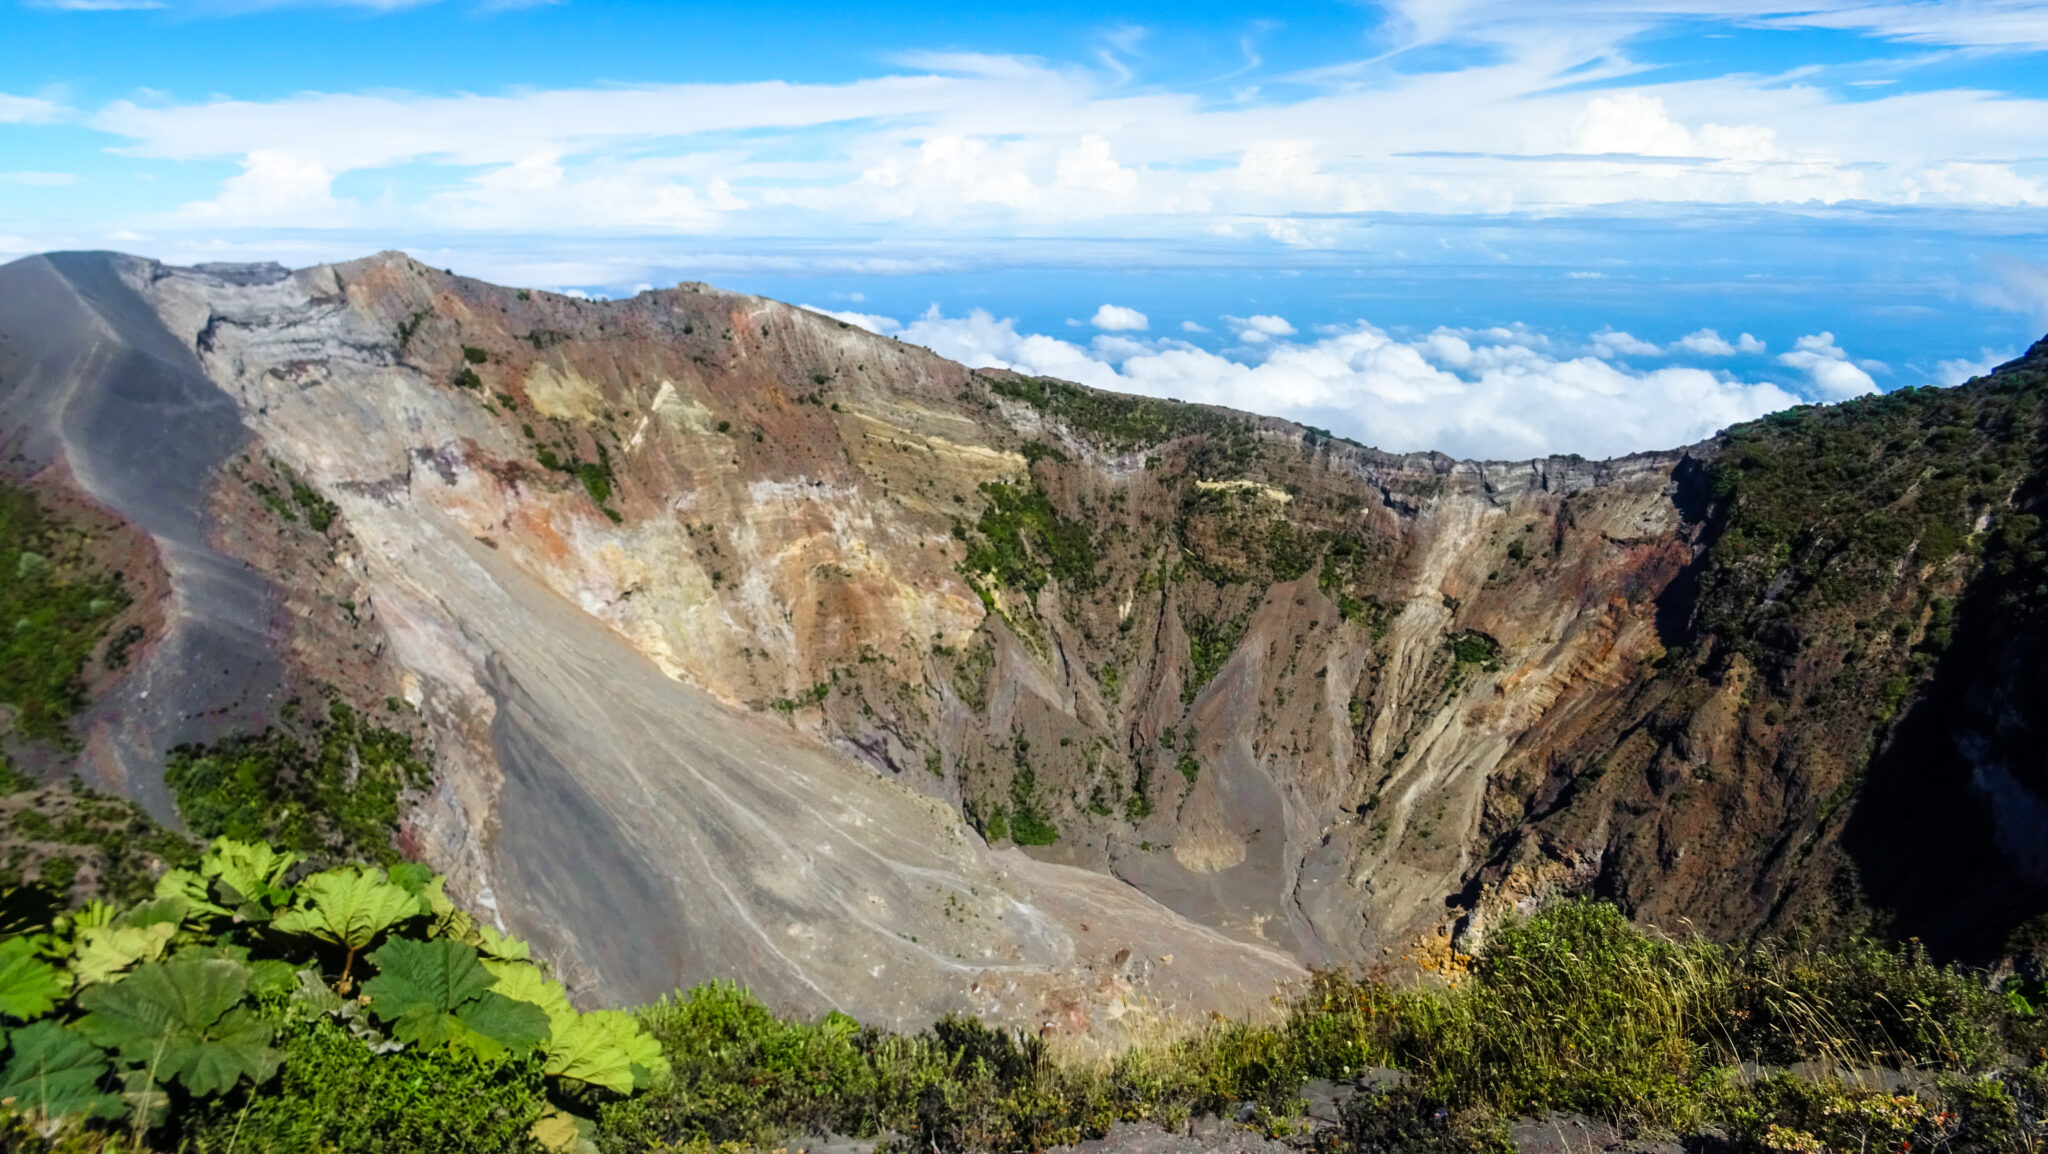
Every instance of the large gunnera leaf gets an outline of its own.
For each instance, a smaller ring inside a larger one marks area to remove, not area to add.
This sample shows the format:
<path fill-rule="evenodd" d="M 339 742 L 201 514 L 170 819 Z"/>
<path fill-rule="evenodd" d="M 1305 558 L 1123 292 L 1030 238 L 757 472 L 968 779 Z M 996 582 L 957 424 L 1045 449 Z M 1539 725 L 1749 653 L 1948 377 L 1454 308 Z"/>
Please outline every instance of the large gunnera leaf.
<path fill-rule="evenodd" d="M 558 1037 L 579 1015 L 570 1003 L 562 984 L 546 977 L 538 967 L 530 963 L 486 958 L 481 964 L 497 979 L 493 991 L 512 999 L 538 1007 L 546 1014 L 553 1034 Z"/>
<path fill-rule="evenodd" d="M 430 938 L 448 937 L 478 945 L 476 921 L 446 896 L 444 890 L 446 879 L 415 863 L 402 863 L 391 868 L 388 880 L 416 895 L 423 904 L 429 918 L 426 935 Z"/>
<path fill-rule="evenodd" d="M 495 979 L 480 963 L 475 948 L 446 938 L 423 941 L 397 937 L 367 956 L 379 973 L 364 984 L 364 992 L 372 998 L 371 1007 L 380 1018 L 390 1020 L 417 1013 L 446 1013 L 493 987 Z"/>
<path fill-rule="evenodd" d="M 465 1032 L 453 1041 L 485 1059 L 494 1060 L 507 1054 L 525 1054 L 545 1045 L 550 1039 L 550 1023 L 544 1011 L 527 1003 L 515 1001 L 493 991 L 487 992 L 457 1008 L 454 1016 Z"/>
<path fill-rule="evenodd" d="M 118 974 L 136 964 L 161 958 L 179 927 L 172 923 L 158 923 L 147 926 L 102 925 L 85 931 L 77 939 L 70 968 L 79 986 L 84 987 L 111 980 Z"/>
<path fill-rule="evenodd" d="M 311 875 L 298 883 L 299 904 L 278 914 L 271 925 L 279 931 L 309 935 L 356 951 L 366 947 L 379 935 L 405 919 L 427 912 L 420 897 L 386 880 L 379 871 L 348 867 Z"/>
<path fill-rule="evenodd" d="M 506 962 L 530 961 L 531 949 L 529 943 L 509 934 L 500 934 L 493 926 L 480 924 L 477 926 L 479 950 L 486 957 Z"/>
<path fill-rule="evenodd" d="M 70 981 L 66 973 L 37 956 L 36 944 L 31 938 L 17 937 L 0 942 L 0 1013 L 19 1020 L 36 1018 L 49 1013 L 69 989 Z"/>
<path fill-rule="evenodd" d="M 363 986 L 373 1014 L 390 1024 L 394 1037 L 424 1046 L 451 1044 L 465 1047 L 485 1058 L 496 1058 L 507 1052 L 528 1052 L 549 1039 L 548 1015 L 540 1008 L 490 991 L 496 979 L 481 963 L 475 947 L 445 937 L 424 941 L 396 937 L 367 957 L 380 971 Z"/>
<path fill-rule="evenodd" d="M 121 1097 L 101 1091 L 100 1084 L 110 1071 L 102 1049 L 53 1020 L 43 1020 L 14 1031 L 11 1035 L 12 1054 L 0 1077 L 0 1099 L 12 1100 L 13 1109 L 51 1119 L 78 1114 L 100 1117 L 118 1117 L 124 1112 Z"/>
<path fill-rule="evenodd" d="M 626 1095 L 645 1087 L 670 1068 L 657 1043 L 631 1015 L 615 1011 L 599 1011 L 580 1015 L 571 1005 L 561 984 L 546 977 L 537 966 L 524 962 L 486 960 L 482 963 L 498 980 L 492 991 L 539 1008 L 547 1014 L 550 1028 L 546 1074 L 602 1086 Z"/>
<path fill-rule="evenodd" d="M 609 1009 L 580 1014 L 574 1023 L 551 1039 L 545 1073 L 592 1084 L 626 1094 L 645 1088 L 670 1069 L 657 1041 L 629 1014 Z"/>
<path fill-rule="evenodd" d="M 95 987 L 80 995 L 79 1004 L 88 1011 L 76 1028 L 89 1039 L 118 1052 L 123 1059 L 151 1070 L 159 1083 L 176 1080 L 197 1096 L 225 1093 L 245 1077 L 258 1084 L 269 1079 L 280 1057 L 269 1045 L 272 1029 L 251 1009 L 239 1005 L 251 979 L 250 967 L 228 959 L 179 958 L 165 963 L 149 963 L 120 982 Z"/>
<path fill-rule="evenodd" d="M 288 870 L 302 859 L 297 854 L 278 850 L 264 843 L 248 843 L 217 837 L 202 858 L 199 869 L 201 874 L 230 889 L 244 901 L 266 900 L 273 904 L 285 896 L 281 881 Z"/>

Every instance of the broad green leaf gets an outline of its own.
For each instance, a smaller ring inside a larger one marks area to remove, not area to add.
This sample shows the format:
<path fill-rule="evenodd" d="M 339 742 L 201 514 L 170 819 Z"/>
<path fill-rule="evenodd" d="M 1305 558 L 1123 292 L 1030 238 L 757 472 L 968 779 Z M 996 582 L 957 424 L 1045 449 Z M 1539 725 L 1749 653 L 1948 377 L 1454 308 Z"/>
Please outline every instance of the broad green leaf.
<path fill-rule="evenodd" d="M 253 1010 L 238 1006 L 252 977 L 250 967 L 228 959 L 179 958 L 169 962 L 146 964 L 121 982 L 95 987 L 80 995 L 78 1004 L 89 1012 L 77 1022 L 77 1030 L 95 1042 L 116 1050 L 124 1060 L 151 1070 L 157 1082 L 176 1080 L 197 1096 L 227 1092 L 244 1076 L 259 1084 L 273 1074 L 280 1056 L 268 1046 L 272 1030 Z"/>
<path fill-rule="evenodd" d="M 583 1130 L 574 1116 L 553 1107 L 535 1122 L 528 1134 L 545 1149 L 556 1154 L 580 1154 L 583 1144 L 587 1141 Z"/>
<path fill-rule="evenodd" d="M 293 964 L 277 959 L 261 959 L 251 963 L 252 975 L 250 986 L 251 994 L 261 996 L 284 994 L 295 988 L 298 969 Z"/>
<path fill-rule="evenodd" d="M 419 898 L 387 880 L 378 871 L 348 867 L 311 875 L 298 884 L 300 904 L 278 914 L 271 924 L 277 930 L 311 936 L 354 950 L 363 949 L 392 926 L 427 911 Z"/>
<path fill-rule="evenodd" d="M 364 986 L 373 1015 L 391 1024 L 394 1037 L 423 1046 L 450 1044 L 469 1048 L 483 1058 L 496 1058 L 508 1051 L 528 1051 L 548 1040 L 550 1025 L 545 1009 L 491 991 L 496 978 L 481 962 L 474 947 L 445 937 L 426 941 L 395 937 L 367 957 L 379 970 Z"/>
<path fill-rule="evenodd" d="M 558 1035 L 578 1017 L 562 984 L 546 977 L 539 968 L 531 963 L 486 959 L 481 963 L 497 979 L 492 991 L 512 999 L 539 1007 L 546 1013 L 553 1033 Z"/>
<path fill-rule="evenodd" d="M 132 907 L 112 923 L 119 926 L 143 928 L 159 924 L 168 924 L 180 928 L 192 908 L 184 899 L 173 896 L 155 898 Z"/>
<path fill-rule="evenodd" d="M 659 1043 L 629 1014 L 619 1011 L 595 1011 L 581 1015 L 566 1030 L 558 1031 L 550 1042 L 546 1073 L 607 1088 L 624 1095 L 647 1086 L 671 1067 L 660 1051 Z"/>
<path fill-rule="evenodd" d="M 476 945 L 480 943 L 475 919 L 445 895 L 445 877 L 433 874 L 416 890 L 426 907 L 431 920 L 426 935 L 431 938 L 446 937 Z"/>
<path fill-rule="evenodd" d="M 284 874 L 302 859 L 295 853 L 277 850 L 266 844 L 241 842 L 226 838 L 216 838 L 200 861 L 200 874 L 234 890 L 235 904 L 265 899 L 274 904 L 282 894 L 280 887 Z"/>
<path fill-rule="evenodd" d="M 131 966 L 160 958 L 179 927 L 174 924 L 161 923 L 145 927 L 101 926 L 88 930 L 79 937 L 70 967 L 79 987 L 108 981 Z"/>
<path fill-rule="evenodd" d="M 530 946 L 522 940 L 509 934 L 502 934 L 490 925 L 479 923 L 477 928 L 480 939 L 479 944 L 480 952 L 486 956 L 504 961 L 530 961 Z"/>
<path fill-rule="evenodd" d="M 425 941 L 395 937 L 366 957 L 378 968 L 378 975 L 365 983 L 362 991 L 371 997 L 371 1011 L 386 1022 L 417 1013 L 448 1013 L 492 987 L 496 979 L 480 964 L 475 947 L 444 938 Z"/>
<path fill-rule="evenodd" d="M 36 956 L 36 943 L 32 938 L 16 937 L 0 942 L 0 1014 L 23 1020 L 40 1017 L 50 1012 L 70 988 L 70 975 Z"/>
<path fill-rule="evenodd" d="M 439 879 L 429 867 L 415 862 L 402 862 L 391 867 L 387 875 L 389 881 L 398 885 L 417 896 Z"/>
<path fill-rule="evenodd" d="M 457 1013 L 418 1012 L 399 1019 L 393 1026 L 393 1037 L 427 1049 L 445 1045 L 468 1050 L 481 1060 L 496 1061 L 515 1051 L 523 1053 L 536 1048 L 545 1038 L 546 1020 L 539 1008 L 489 994 L 467 1003 Z"/>
<path fill-rule="evenodd" d="M 94 899 L 70 915 L 70 927 L 74 934 L 111 924 L 116 918 L 118 911 L 111 904 L 99 899 Z"/>
<path fill-rule="evenodd" d="M 465 1034 L 456 1041 L 474 1052 L 480 1058 L 492 1061 L 508 1053 L 525 1054 L 545 1044 L 550 1035 L 550 1024 L 546 1013 L 538 1007 L 510 999 L 491 990 L 457 1008 L 455 1016 L 465 1028 Z"/>
<path fill-rule="evenodd" d="M 195 942 L 184 945 L 171 956 L 175 959 L 190 958 L 200 960 L 225 959 L 250 965 L 250 948 L 231 942 L 217 942 L 201 943 Z"/>
<path fill-rule="evenodd" d="M 184 901 L 190 910 L 218 917 L 231 917 L 231 911 L 212 902 L 207 881 L 194 871 L 174 867 L 166 871 L 157 881 L 154 892 L 157 899 L 175 898 Z"/>
<path fill-rule="evenodd" d="M 451 1013 L 420 1010 L 392 1021 L 391 1028 L 393 1037 L 402 1042 L 429 1049 L 453 1043 L 466 1032 L 466 1027 Z"/>
<path fill-rule="evenodd" d="M 99 1087 L 109 1070 L 103 1051 L 83 1037 L 55 1021 L 45 1019 L 11 1032 L 12 1055 L 0 1077 L 0 1099 L 12 1099 L 14 1109 L 52 1119 L 70 1115 L 83 1115 L 106 1118 L 121 1116 L 124 1108 L 119 1096 L 102 1092 Z"/>
<path fill-rule="evenodd" d="M 172 1042 L 157 1069 L 158 1080 L 166 1083 L 174 1077 L 190 1092 L 201 1097 L 227 1093 L 244 1077 L 259 1085 L 271 1078 L 282 1057 L 269 1046 L 274 1031 L 254 1009 L 243 1007 L 230 1010 L 202 1036 L 181 1037 Z"/>
<path fill-rule="evenodd" d="M 318 974 L 312 969 L 298 970 L 295 976 L 296 985 L 291 998 L 307 1015 L 337 1014 L 349 1003 L 327 986 Z"/>

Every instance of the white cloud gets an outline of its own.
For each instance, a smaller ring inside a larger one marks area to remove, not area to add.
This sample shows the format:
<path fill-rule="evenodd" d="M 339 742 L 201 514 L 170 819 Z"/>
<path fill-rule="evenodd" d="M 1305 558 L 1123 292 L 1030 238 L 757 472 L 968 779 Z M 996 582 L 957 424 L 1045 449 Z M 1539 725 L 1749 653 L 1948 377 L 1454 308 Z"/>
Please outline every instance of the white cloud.
<path fill-rule="evenodd" d="M 1979 162 L 1949 162 L 1929 169 L 1911 183 L 1915 192 L 1924 187 L 1929 198 L 1967 204 L 2022 206 L 2048 205 L 2048 190 L 2041 183 L 2017 174 L 2011 165 Z"/>
<path fill-rule="evenodd" d="M 284 222 L 313 226 L 333 226 L 349 222 L 351 205 L 332 196 L 333 173 L 318 161 L 292 152 L 263 150 L 248 154 L 241 173 L 225 181 L 215 199 L 183 205 L 180 214 L 192 218 L 233 221 L 236 225 Z"/>
<path fill-rule="evenodd" d="M 1273 334 L 1246 359 L 1228 358 L 1179 341 L 1104 334 L 1085 347 L 1018 329 L 982 310 L 951 318 L 934 308 L 901 329 L 901 337 L 977 367 L 1002 367 L 1074 380 L 1101 388 L 1217 404 L 1298 419 L 1391 451 L 1444 450 L 1460 456 L 1509 459 L 1568 452 L 1605 456 L 1692 443 L 1727 425 L 1796 404 L 1801 398 L 1769 382 L 1751 382 L 1689 366 L 1636 372 L 1593 357 L 1558 358 L 1541 350 L 1525 329 L 1462 334 L 1447 330 L 1404 341 L 1366 324 L 1335 328 L 1304 342 Z"/>
<path fill-rule="evenodd" d="M 1808 374 L 1815 389 L 1822 398 L 1828 400 L 1840 400 L 1877 391 L 1875 382 L 1865 369 L 1849 361 L 1847 352 L 1837 345 L 1831 331 L 1797 338 L 1794 351 L 1778 356 L 1780 363 Z"/>
<path fill-rule="evenodd" d="M 2008 311 L 2026 315 L 2037 325 L 2048 326 L 2048 265 L 2007 258 L 1994 262 L 1997 281 L 1981 288 L 1979 294 L 1984 303 Z"/>
<path fill-rule="evenodd" d="M 1123 86 L 1102 71 L 1019 57 L 923 55 L 902 58 L 909 72 L 830 84 L 750 82 L 539 90 L 499 94 L 311 93 L 270 100 L 109 104 L 90 119 L 134 157 L 242 162 L 289 155 L 332 180 L 351 173 L 432 165 L 391 177 L 387 201 L 354 209 L 365 225 L 568 231 L 639 228 L 808 235 L 907 220 L 995 235 L 1037 235 L 1036 227 L 1097 227 L 1115 235 L 1213 236 L 1306 249 L 1335 249 L 1354 237 L 1356 213 L 1472 214 L 1630 203 L 1766 204 L 1846 201 L 2021 206 L 2048 204 L 2048 167 L 2036 158 L 2048 101 L 1982 89 L 1906 90 L 1850 101 L 1799 74 L 1728 74 L 1587 93 L 1558 81 L 1619 84 L 1641 75 L 1628 53 L 1633 31 L 1687 6 L 1662 0 L 1630 16 L 1600 4 L 1598 18 L 1540 0 L 1523 10 L 1482 0 L 1460 0 L 1415 21 L 1491 50 L 1488 60 L 1453 72 L 1388 73 L 1369 60 L 1349 60 L 1274 95 L 1227 101 L 1161 84 Z M 331 224 L 337 206 L 310 195 L 263 222 Z M 50 102 L 0 96 L 0 119 L 60 116 Z M 1735 0 L 1722 19 L 1776 19 L 1775 10 Z M 1879 21 L 1838 4 L 1823 4 L 1830 19 Z M 2018 35 L 2033 17 L 2013 8 L 2004 17 Z M 1901 13 L 1881 33 L 1906 35 Z"/>
<path fill-rule="evenodd" d="M 23 97 L 0 93 L 0 124 L 34 124 L 47 123 L 59 119 L 66 111 L 61 105 L 49 100 L 31 97 Z"/>
<path fill-rule="evenodd" d="M 1627 332 L 1607 329 L 1593 335 L 1591 339 L 1596 355 L 1608 359 L 1620 356 L 1658 356 L 1662 351 L 1658 345 L 1637 338 Z"/>
<path fill-rule="evenodd" d="M 1224 321 L 1230 326 L 1241 341 L 1254 344 L 1265 342 L 1275 337 L 1293 336 L 1297 330 L 1290 322 L 1276 315 L 1253 315 L 1248 317 L 1224 316 Z"/>
<path fill-rule="evenodd" d="M 1723 357 L 1734 355 L 1737 351 L 1735 346 L 1720 336 L 1716 330 L 1707 327 L 1688 334 L 1673 343 L 1674 350 L 1689 352 L 1697 355 Z"/>
<path fill-rule="evenodd" d="M 1143 331 L 1149 328 L 1149 321 L 1145 314 L 1135 309 L 1105 303 L 1096 312 L 1089 322 L 1097 329 L 1109 332 Z"/>
<path fill-rule="evenodd" d="M 1743 332 L 1739 337 L 1737 343 L 1737 349 L 1740 353 L 1753 355 L 1763 353 L 1768 350 L 1766 343 L 1747 332 Z"/>
<path fill-rule="evenodd" d="M 1210 331 L 1208 328 L 1192 320 L 1183 321 L 1179 327 L 1181 331 L 1193 334 L 1206 333 Z"/>
<path fill-rule="evenodd" d="M 1945 387 L 1956 386 L 1987 373 L 1997 366 L 2013 359 L 2016 354 L 2012 351 L 1998 352 L 1988 349 L 1981 349 L 1978 360 L 1957 359 L 1938 361 L 1933 383 Z"/>
<path fill-rule="evenodd" d="M 890 317 L 874 314 L 829 309 L 803 303 L 797 307 L 841 321 L 880 335 L 895 335 L 903 331 L 902 324 Z"/>

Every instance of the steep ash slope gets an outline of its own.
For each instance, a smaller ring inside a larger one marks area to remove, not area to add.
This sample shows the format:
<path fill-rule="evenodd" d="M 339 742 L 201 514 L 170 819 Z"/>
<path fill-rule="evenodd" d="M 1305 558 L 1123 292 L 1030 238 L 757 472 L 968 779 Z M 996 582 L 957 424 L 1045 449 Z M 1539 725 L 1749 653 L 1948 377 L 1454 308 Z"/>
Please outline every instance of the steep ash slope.
<path fill-rule="evenodd" d="M 287 677 L 267 638 L 279 600 L 275 588 L 246 564 L 215 547 L 210 495 L 218 469 L 248 438 L 235 406 L 204 374 L 187 343 L 179 342 L 116 273 L 118 259 L 104 254 L 51 254 L 0 265 L 0 453 L 10 474 L 40 476 L 53 490 L 77 490 L 148 535 L 156 557 L 144 546 L 128 572 L 145 597 L 154 594 L 159 559 L 169 586 L 168 605 L 152 608 L 149 644 L 136 646 L 136 667 L 94 703 L 76 725 L 86 748 L 76 767 L 94 783 L 132 795 L 161 820 L 173 817 L 160 772 L 165 750 L 184 741 L 206 741 L 236 729 L 261 729 L 288 696 Z"/>

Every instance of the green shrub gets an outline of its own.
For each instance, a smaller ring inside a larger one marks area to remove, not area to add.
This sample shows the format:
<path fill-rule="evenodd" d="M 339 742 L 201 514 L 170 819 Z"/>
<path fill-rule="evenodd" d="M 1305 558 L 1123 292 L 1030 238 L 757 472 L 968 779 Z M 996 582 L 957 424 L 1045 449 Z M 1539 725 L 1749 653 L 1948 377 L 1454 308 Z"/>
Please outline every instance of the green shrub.
<path fill-rule="evenodd" d="M 255 1154 L 323 1154 L 330 1151 L 404 1151 L 408 1154 L 496 1154 L 538 1150 L 528 1133 L 547 1106 L 539 1055 L 486 1064 L 445 1048 L 412 1048 L 382 1056 L 326 1015 L 309 1022 L 276 1012 L 283 1063 L 280 1077 L 253 1092 L 204 1103 L 186 1121 L 181 1134 L 196 1154 L 223 1154 L 230 1149 Z"/>
<path fill-rule="evenodd" d="M 1063 517 L 1035 480 L 1023 482 L 985 482 L 979 487 L 989 503 L 974 527 L 979 537 L 971 541 L 960 569 L 972 579 L 991 573 L 998 585 L 1035 595 L 1051 577 L 1070 590 L 1091 588 L 1097 575 L 1098 557 L 1092 535 L 1084 522 Z"/>
<path fill-rule="evenodd" d="M 1245 421 L 1203 407 L 1167 400 L 1102 392 L 1048 378 L 1030 379 L 985 379 L 994 394 L 1017 400 L 1065 421 L 1071 429 L 1108 450 L 1123 452 L 1197 434 L 1215 435 L 1241 431 L 1249 427 Z"/>
<path fill-rule="evenodd" d="M 399 859 L 392 840 L 399 818 L 399 793 L 431 784 L 431 770 L 406 734 L 375 725 L 345 704 L 332 702 L 326 723 L 314 726 L 307 740 L 276 728 L 257 735 L 232 736 L 208 746 L 181 746 L 172 751 L 164 775 L 188 828 L 200 836 L 272 841 L 302 853 L 391 864 Z"/>

